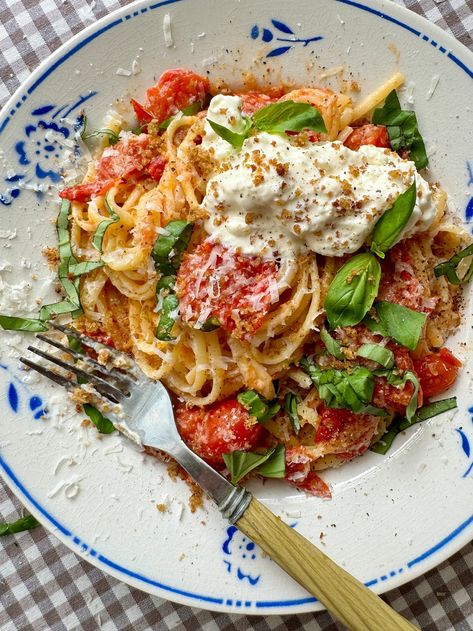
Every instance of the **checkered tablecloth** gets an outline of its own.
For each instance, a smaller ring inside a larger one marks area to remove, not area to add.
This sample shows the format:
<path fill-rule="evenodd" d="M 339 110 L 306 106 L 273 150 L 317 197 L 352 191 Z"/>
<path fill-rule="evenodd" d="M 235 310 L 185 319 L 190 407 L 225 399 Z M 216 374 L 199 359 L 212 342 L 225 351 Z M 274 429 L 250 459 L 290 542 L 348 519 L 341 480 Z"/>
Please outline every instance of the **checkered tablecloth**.
<path fill-rule="evenodd" d="M 106 575 L 78 557 L 44 529 L 40 528 L 0 539 L 0 631 L 62 631 L 68 630 L 141 631 L 167 629 L 244 631 L 248 629 L 284 631 L 302 629 L 328 631 L 342 631 L 342 626 L 334 623 L 327 613 L 283 617 L 233 616 L 213 613 L 172 603 L 136 590 Z M 0 106 L 37 65 L 59 46 L 84 27 L 117 8 L 128 4 L 127 0 L 0 0 Z M 393 607 L 425 631 L 471 631 L 473 627 L 473 546 L 471 542 L 459 553 L 423 577 L 387 594 L 386 598 Z M 473 50 L 473 0 L 403 0 L 407 7 L 425 16 L 453 35 L 469 48 Z M 13 521 L 22 513 L 22 506 L 0 482 L 0 520 Z"/>

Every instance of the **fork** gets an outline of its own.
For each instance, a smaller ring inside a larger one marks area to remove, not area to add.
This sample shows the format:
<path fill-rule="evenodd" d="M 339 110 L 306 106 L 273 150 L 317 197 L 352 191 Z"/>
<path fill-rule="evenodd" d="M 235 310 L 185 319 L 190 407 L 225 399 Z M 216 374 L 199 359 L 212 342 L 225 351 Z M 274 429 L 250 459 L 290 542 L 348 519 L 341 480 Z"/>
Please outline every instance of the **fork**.
<path fill-rule="evenodd" d="M 176 427 L 171 399 L 164 385 L 146 378 L 130 357 L 73 329 L 51 321 L 50 326 L 97 353 L 98 360 L 65 345 L 50 335 L 37 334 L 37 339 L 71 356 L 73 361 L 66 361 L 56 354 L 28 345 L 28 350 L 64 370 L 65 374 L 50 369 L 25 357 L 19 358 L 23 364 L 71 391 L 81 387 L 78 383 L 88 383 L 87 391 L 117 429 L 139 445 L 164 451 L 177 461 L 215 502 L 223 516 L 263 549 L 283 570 L 323 603 L 329 612 L 353 631 L 410 631 L 418 629 L 392 609 L 379 597 L 338 565 L 294 529 L 287 525 L 241 486 L 234 486 L 192 451 L 182 440 Z M 73 380 L 71 373 L 78 377 L 78 382 Z"/>

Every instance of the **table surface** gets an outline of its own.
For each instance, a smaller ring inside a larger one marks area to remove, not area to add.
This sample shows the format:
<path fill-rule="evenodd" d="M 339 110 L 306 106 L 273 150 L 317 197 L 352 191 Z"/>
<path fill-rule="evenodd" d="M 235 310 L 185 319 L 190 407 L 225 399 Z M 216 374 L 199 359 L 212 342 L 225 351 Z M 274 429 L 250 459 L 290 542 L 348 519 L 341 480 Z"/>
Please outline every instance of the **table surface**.
<path fill-rule="evenodd" d="M 105 574 L 77 556 L 43 528 L 39 528 L 0 539 L 0 630 L 5 631 L 61 631 L 65 630 L 144 631 L 150 629 L 168 629 L 244 631 L 248 629 L 286 631 L 300 629 L 328 631 L 342 631 L 343 627 L 333 621 L 327 613 L 267 617 L 219 614 L 172 603 L 132 588 Z M 94 21 L 121 6 L 130 3 L 126 0 L 0 0 L 0 106 L 4 103 L 36 66 L 71 36 Z M 471 543 L 450 559 L 424 576 L 386 595 L 386 599 L 392 606 L 424 631 L 470 631 L 473 626 L 473 547 Z M 473 0 L 402 0 L 402 4 L 422 15 L 452 34 L 469 48 L 473 50 Z M 22 513 L 21 504 L 0 481 L 0 520 L 15 521 Z"/>

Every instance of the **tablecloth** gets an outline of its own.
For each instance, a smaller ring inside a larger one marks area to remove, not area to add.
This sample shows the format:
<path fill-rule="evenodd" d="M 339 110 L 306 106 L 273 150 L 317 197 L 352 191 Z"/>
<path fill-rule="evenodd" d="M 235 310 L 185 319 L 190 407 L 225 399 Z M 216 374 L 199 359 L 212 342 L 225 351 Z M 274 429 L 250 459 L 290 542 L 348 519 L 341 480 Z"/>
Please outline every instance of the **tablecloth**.
<path fill-rule="evenodd" d="M 267 617 L 219 614 L 172 603 L 131 588 L 83 561 L 44 529 L 39 528 L 0 539 L 0 631 L 95 631 L 140 631 L 167 629 L 245 631 L 249 629 L 286 631 L 300 629 L 327 631 L 342 631 L 342 625 L 335 623 L 327 613 Z M 8 98 L 38 64 L 70 37 L 92 22 L 119 7 L 128 4 L 127 0 L 6 0 L 0 0 L 0 106 Z M 471 631 L 473 627 L 473 544 L 470 543 L 449 560 L 424 576 L 386 595 L 386 600 L 397 610 L 425 631 Z M 473 49 L 473 0 L 405 0 L 401 3 L 427 18 L 452 34 L 469 48 Z M 13 521 L 22 513 L 21 504 L 0 481 L 0 520 Z"/>

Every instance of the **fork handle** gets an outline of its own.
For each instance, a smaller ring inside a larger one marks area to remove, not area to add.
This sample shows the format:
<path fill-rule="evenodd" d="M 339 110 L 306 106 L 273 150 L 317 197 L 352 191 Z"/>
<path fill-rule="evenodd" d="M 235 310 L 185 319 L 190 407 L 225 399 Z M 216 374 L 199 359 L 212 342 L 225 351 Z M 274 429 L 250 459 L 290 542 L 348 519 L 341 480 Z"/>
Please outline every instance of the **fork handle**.
<path fill-rule="evenodd" d="M 253 497 L 245 511 L 235 524 L 239 529 L 266 552 L 275 562 L 308 591 L 319 599 L 332 614 L 353 631 L 418 631 L 418 629 L 386 604 L 382 599 L 335 563 L 320 550 L 295 530 L 291 528 Z"/>

